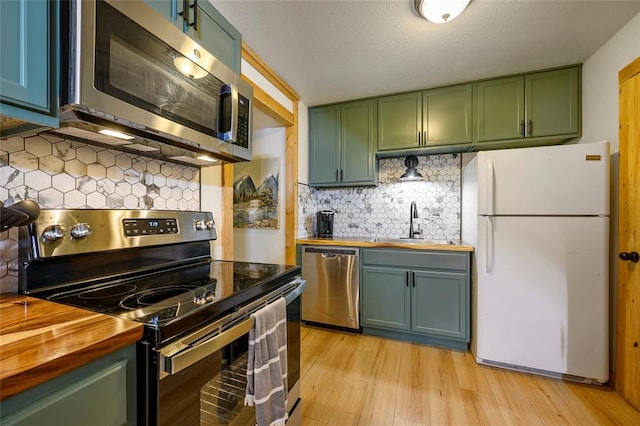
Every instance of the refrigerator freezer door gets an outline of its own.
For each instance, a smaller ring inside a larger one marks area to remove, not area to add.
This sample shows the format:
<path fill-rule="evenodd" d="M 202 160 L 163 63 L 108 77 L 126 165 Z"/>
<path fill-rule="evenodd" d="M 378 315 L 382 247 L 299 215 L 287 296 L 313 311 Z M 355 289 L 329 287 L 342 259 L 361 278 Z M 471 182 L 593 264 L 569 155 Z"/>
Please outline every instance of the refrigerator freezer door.
<path fill-rule="evenodd" d="M 608 234 L 609 220 L 605 217 L 480 217 L 478 230 L 477 269 L 475 318 L 477 322 L 474 346 L 477 360 L 483 363 L 496 362 L 514 366 L 594 379 L 603 382 L 608 380 Z"/>
<path fill-rule="evenodd" d="M 483 215 L 609 215 L 609 173 L 610 163 L 608 142 L 479 152 L 477 157 L 478 167 L 478 214 Z"/>

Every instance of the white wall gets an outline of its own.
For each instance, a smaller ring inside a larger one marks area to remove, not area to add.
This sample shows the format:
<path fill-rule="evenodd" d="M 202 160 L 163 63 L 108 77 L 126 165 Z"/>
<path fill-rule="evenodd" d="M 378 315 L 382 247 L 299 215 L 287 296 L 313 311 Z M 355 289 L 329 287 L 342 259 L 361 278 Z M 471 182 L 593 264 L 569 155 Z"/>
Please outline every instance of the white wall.
<path fill-rule="evenodd" d="M 618 247 L 618 202 L 619 138 L 618 83 L 618 74 L 620 70 L 640 56 L 640 14 L 638 14 L 595 53 L 584 62 L 582 72 L 582 137 L 579 143 L 585 143 L 606 140 L 611 141 L 611 178 L 610 251 L 610 361 L 611 370 L 615 371 L 615 345 L 617 285 Z"/>
<path fill-rule="evenodd" d="M 582 111 L 582 135 L 581 142 L 608 140 L 612 143 L 612 153 L 618 153 L 618 72 L 627 65 L 640 56 L 640 14 L 638 14 L 593 55 L 584 62 L 582 72 L 583 83 L 582 88 L 583 106 Z"/>
<path fill-rule="evenodd" d="M 279 229 L 233 229 L 234 243 L 234 260 L 239 261 L 261 262 L 266 263 L 285 263 L 285 204 L 284 183 L 286 179 L 285 172 L 285 131 L 283 127 L 254 130 L 253 137 L 253 155 L 254 161 L 264 157 L 276 157 L 280 158 L 278 202 L 278 215 Z"/>

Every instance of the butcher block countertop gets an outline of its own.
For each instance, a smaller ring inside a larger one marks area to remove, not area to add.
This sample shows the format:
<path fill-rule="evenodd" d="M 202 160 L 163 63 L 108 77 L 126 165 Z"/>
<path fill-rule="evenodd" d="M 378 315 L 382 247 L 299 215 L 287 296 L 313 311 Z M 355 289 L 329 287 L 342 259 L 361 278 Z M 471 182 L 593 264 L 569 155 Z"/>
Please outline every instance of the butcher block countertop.
<path fill-rule="evenodd" d="M 43 300 L 12 294 L 0 294 L 0 401 L 54 378 L 134 343 L 142 337 L 144 325 L 121 319 Z"/>
<path fill-rule="evenodd" d="M 439 240 L 407 239 L 348 237 L 336 237 L 332 238 L 310 238 L 298 239 L 295 243 L 305 245 L 320 245 L 343 246 L 357 247 L 378 248 L 396 248 L 426 250 L 435 250 L 473 252 L 474 247 L 458 240 Z"/>

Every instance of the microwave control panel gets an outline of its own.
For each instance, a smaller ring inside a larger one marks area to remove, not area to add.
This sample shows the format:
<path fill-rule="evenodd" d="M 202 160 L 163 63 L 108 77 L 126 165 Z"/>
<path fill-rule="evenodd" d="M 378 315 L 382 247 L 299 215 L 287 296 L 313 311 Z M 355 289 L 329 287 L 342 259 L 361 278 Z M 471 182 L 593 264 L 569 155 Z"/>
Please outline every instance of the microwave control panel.
<path fill-rule="evenodd" d="M 238 127 L 237 140 L 236 144 L 245 148 L 249 148 L 249 124 L 250 104 L 249 100 L 245 97 L 239 93 L 238 100 Z"/>

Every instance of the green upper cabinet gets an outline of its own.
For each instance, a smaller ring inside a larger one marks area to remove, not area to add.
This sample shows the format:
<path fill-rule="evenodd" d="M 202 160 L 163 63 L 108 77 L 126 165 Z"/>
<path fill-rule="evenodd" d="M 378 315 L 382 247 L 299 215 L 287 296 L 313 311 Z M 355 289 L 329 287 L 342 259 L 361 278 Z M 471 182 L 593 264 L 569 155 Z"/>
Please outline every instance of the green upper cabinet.
<path fill-rule="evenodd" d="M 377 173 L 375 152 L 376 132 L 375 122 L 376 116 L 376 100 L 365 100 L 340 104 L 309 108 L 309 185 L 320 187 L 359 186 L 371 186 L 377 184 Z"/>
<path fill-rule="evenodd" d="M 414 149 L 419 147 L 421 143 L 422 125 L 422 92 L 407 93 L 383 97 L 378 99 L 378 151 L 385 151 L 401 149 Z"/>
<path fill-rule="evenodd" d="M 573 67 L 475 83 L 476 141 L 480 143 L 502 141 L 519 141 L 529 145 L 529 139 L 538 139 L 552 138 L 565 139 L 579 136 L 580 128 L 580 80 L 578 67 Z"/>
<path fill-rule="evenodd" d="M 57 89 L 58 73 L 58 1 L 1 0 L 0 5 L 0 43 L 2 55 L 0 62 L 0 137 L 42 127 L 58 127 Z"/>
<path fill-rule="evenodd" d="M 436 146 L 472 143 L 472 92 L 472 84 L 459 85 L 384 97 L 378 99 L 379 116 L 378 121 L 378 151 L 384 151 L 426 149 Z"/>
<path fill-rule="evenodd" d="M 472 84 L 462 84 L 464 85 L 453 86 L 423 91 L 422 95 L 423 111 L 423 146 L 464 144 L 473 142 L 472 109 L 472 95 L 473 91 Z"/>
<path fill-rule="evenodd" d="M 309 108 L 309 185 L 319 185 L 334 184 L 339 181 L 340 157 L 339 153 L 340 147 L 340 105 Z"/>
<path fill-rule="evenodd" d="M 195 40 L 203 47 L 235 72 L 239 74 L 241 65 L 241 34 L 207 1 L 198 1 L 190 0 L 186 2 L 175 0 L 144 0 L 156 10 Z M 186 14 L 183 9 L 186 4 Z"/>

